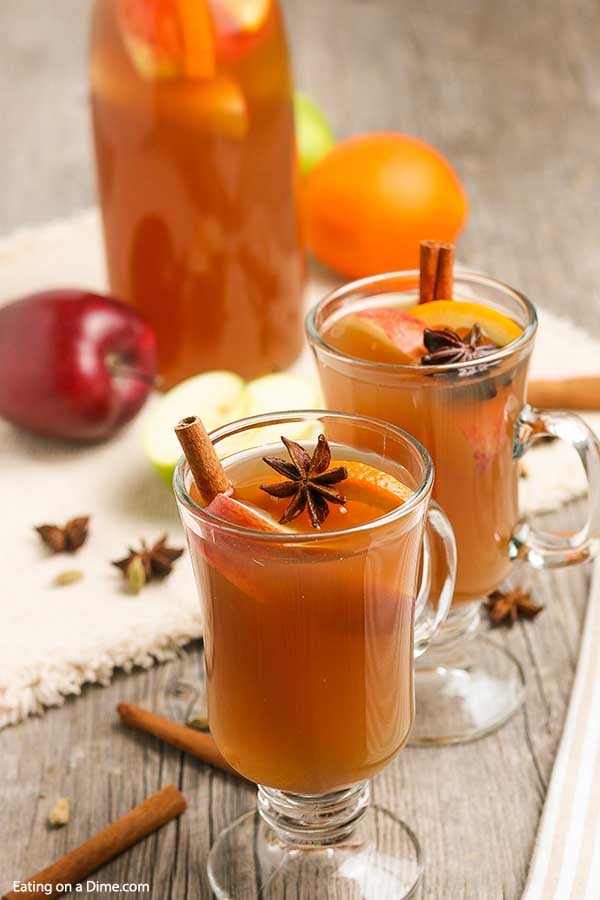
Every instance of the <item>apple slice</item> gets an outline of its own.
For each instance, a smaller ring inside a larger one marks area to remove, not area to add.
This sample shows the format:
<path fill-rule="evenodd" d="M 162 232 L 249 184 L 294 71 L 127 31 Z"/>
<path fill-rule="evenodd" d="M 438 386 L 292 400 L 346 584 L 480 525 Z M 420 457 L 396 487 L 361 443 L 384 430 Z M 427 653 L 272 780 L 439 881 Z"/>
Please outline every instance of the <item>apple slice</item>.
<path fill-rule="evenodd" d="M 252 416 L 288 410 L 322 408 L 323 400 L 317 381 L 297 375 L 283 372 L 266 375 L 249 382 L 246 387 L 244 398 L 246 409 L 245 416 Z M 281 425 L 273 425 L 244 432 L 226 439 L 216 448 L 222 457 L 260 445 L 267 445 L 280 442 Z M 310 423 L 285 423 L 285 435 L 293 440 L 307 439 L 313 436 L 315 426 Z"/>
<path fill-rule="evenodd" d="M 215 72 L 215 44 L 213 23 L 208 5 L 202 0 L 117 0 L 117 17 L 124 42 L 134 66 L 141 76 L 150 80 L 167 80 L 179 77 L 194 78 L 211 78 Z"/>
<path fill-rule="evenodd" d="M 357 357 L 386 363 L 401 364 L 416 364 L 424 353 L 423 336 L 426 325 L 401 309 L 393 307 L 373 307 L 347 316 L 334 325 L 334 331 L 345 351 Z"/>
<path fill-rule="evenodd" d="M 210 371 L 183 381 L 157 400 L 147 420 L 144 435 L 144 447 L 147 457 L 167 484 L 171 484 L 174 468 L 181 454 L 181 449 L 173 429 L 173 423 L 187 415 L 198 414 L 209 431 L 225 423 L 247 415 L 248 401 L 245 381 L 235 373 L 226 371 Z"/>
<path fill-rule="evenodd" d="M 452 300 L 441 300 L 420 304 L 410 308 L 407 312 L 412 317 L 419 319 L 429 328 L 447 328 L 457 331 L 461 329 L 470 329 L 476 322 L 480 326 L 484 333 L 496 344 L 501 347 L 520 337 L 522 330 L 514 321 L 490 307 L 474 302 L 467 302 Z"/>
<path fill-rule="evenodd" d="M 265 511 L 245 503 L 227 494 L 222 493 L 215 496 L 206 508 L 209 513 L 232 524 L 257 531 L 261 531 L 273 533 L 293 533 L 293 529 L 278 522 Z"/>
<path fill-rule="evenodd" d="M 484 401 L 477 402 L 463 409 L 457 409 L 454 414 L 457 424 L 471 447 L 477 468 L 481 471 L 485 470 L 499 451 L 503 438 L 506 434 L 508 413 L 506 407 L 506 398 L 502 390 L 496 396 Z"/>

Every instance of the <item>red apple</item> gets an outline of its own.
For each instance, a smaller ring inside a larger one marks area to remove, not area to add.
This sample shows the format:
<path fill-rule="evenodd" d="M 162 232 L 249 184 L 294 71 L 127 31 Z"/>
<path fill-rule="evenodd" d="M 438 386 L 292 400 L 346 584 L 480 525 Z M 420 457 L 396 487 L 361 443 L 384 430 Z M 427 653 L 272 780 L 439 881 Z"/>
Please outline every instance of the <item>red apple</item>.
<path fill-rule="evenodd" d="M 18 426 L 37 434 L 88 442 L 107 438 L 136 415 L 151 390 L 156 371 L 156 341 L 150 326 L 131 308 L 106 296 L 80 290 L 53 290 L 25 297 L 0 308 L 0 416 Z"/>

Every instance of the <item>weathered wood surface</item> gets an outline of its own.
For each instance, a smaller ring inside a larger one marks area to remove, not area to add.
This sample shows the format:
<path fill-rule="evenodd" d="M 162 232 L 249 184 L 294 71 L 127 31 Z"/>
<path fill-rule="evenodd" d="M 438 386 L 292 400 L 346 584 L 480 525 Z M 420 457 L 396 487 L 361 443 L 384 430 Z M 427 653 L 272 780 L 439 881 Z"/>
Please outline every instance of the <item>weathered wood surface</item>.
<path fill-rule="evenodd" d="M 600 57 L 596 48 L 600 10 L 594 0 L 536 0 L 524 5 L 518 0 L 498 4 L 437 0 L 285 0 L 299 83 L 322 102 L 340 134 L 369 129 L 400 128 L 434 142 L 452 158 L 470 191 L 472 210 L 460 257 L 522 288 L 532 299 L 573 315 L 597 332 L 600 156 Z M 124 699 L 182 717 L 187 701 L 168 690 L 179 677 L 201 683 L 201 648 L 193 645 L 177 662 L 118 678 L 107 688 L 91 687 L 65 707 L 0 734 L 0 889 L 40 868 L 169 781 L 180 785 L 190 804 L 185 816 L 97 873 L 100 883 L 150 882 L 153 900 L 203 900 L 210 897 L 205 874 L 206 853 L 217 832 L 255 802 L 252 789 L 144 736 L 121 731 L 113 708 Z M 572 683 L 589 580 L 585 569 L 535 575 L 534 592 L 549 607 L 536 621 L 496 635 L 522 662 L 528 681 L 527 705 L 502 731 L 475 744 L 440 750 L 408 749 L 375 781 L 375 801 L 396 811 L 415 828 L 425 848 L 427 868 L 419 900 L 517 900 L 522 889 Z M 83 75 L 87 0 L 22 0 L 17 4 L 0 4 L 0 31 L 4 36 L 0 65 L 0 109 L 2 113 L 0 230 L 69 213 L 93 202 Z M 72 796 L 73 820 L 65 830 L 47 831 L 45 818 L 56 797 Z M 566 529 L 580 511 L 574 506 L 552 519 Z"/>

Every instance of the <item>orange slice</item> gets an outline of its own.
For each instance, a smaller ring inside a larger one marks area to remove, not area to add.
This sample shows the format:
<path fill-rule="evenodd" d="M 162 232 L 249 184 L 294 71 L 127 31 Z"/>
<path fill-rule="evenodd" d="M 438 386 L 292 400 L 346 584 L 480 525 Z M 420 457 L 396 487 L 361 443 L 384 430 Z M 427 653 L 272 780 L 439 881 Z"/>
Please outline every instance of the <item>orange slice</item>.
<path fill-rule="evenodd" d="M 164 104 L 164 117 L 177 119 L 191 128 L 196 127 L 200 130 L 240 140 L 245 136 L 249 127 L 249 111 L 244 93 L 235 80 L 223 75 L 206 82 L 201 81 L 177 84 L 169 87 L 168 91 L 157 98 L 159 105 Z"/>
<path fill-rule="evenodd" d="M 353 460 L 332 460 L 331 467 L 345 467 L 348 473 L 347 479 L 340 483 L 339 487 L 345 495 L 348 501 L 358 501 L 387 511 L 409 500 L 414 494 L 414 490 L 387 472 L 378 469 L 365 463 Z"/>
<path fill-rule="evenodd" d="M 215 44 L 213 23 L 208 5 L 204 0 L 117 0 L 117 16 L 124 42 L 132 61 L 140 75 L 149 80 L 167 80 L 179 77 L 194 78 L 211 78 L 215 71 Z"/>
<path fill-rule="evenodd" d="M 423 321 L 431 328 L 449 328 L 455 331 L 462 329 L 470 329 L 475 323 L 479 324 L 483 331 L 493 342 L 502 347 L 516 339 L 522 334 L 522 330 L 514 321 L 495 310 L 482 304 L 452 300 L 430 302 L 417 305 L 406 310 L 408 314 Z"/>

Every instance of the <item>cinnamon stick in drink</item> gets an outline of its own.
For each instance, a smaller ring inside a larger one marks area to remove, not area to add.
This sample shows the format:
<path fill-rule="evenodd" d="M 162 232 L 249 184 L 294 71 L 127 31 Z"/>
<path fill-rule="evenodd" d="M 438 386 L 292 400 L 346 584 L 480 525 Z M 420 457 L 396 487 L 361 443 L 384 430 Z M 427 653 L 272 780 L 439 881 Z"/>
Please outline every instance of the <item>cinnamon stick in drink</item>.
<path fill-rule="evenodd" d="M 239 775 L 226 761 L 218 749 L 214 740 L 209 734 L 203 733 L 132 704 L 120 703 L 117 710 L 123 724 L 130 728 L 148 733 L 177 748 L 193 755 L 208 764 L 219 768 L 231 774 Z"/>
<path fill-rule="evenodd" d="M 3 895 L 2 900 L 17 900 L 25 893 L 36 892 L 35 885 L 43 885 L 41 892 L 44 897 L 55 897 L 64 892 L 56 889 L 58 885 L 74 884 L 82 880 L 119 854 L 184 812 L 187 804 L 184 797 L 174 785 L 169 785 L 150 797 L 121 818 L 112 823 L 84 843 L 20 884 L 20 890 L 13 890 Z M 33 885 L 28 890 L 24 885 Z"/>
<path fill-rule="evenodd" d="M 229 482 L 215 449 L 200 419 L 195 416 L 190 416 L 181 420 L 174 429 L 188 462 L 193 478 L 203 501 L 207 506 L 215 496 L 228 490 L 230 486 Z"/>
<path fill-rule="evenodd" d="M 454 244 L 427 240 L 420 243 L 420 269 L 419 302 L 424 303 L 436 300 L 452 300 L 453 289 Z"/>

